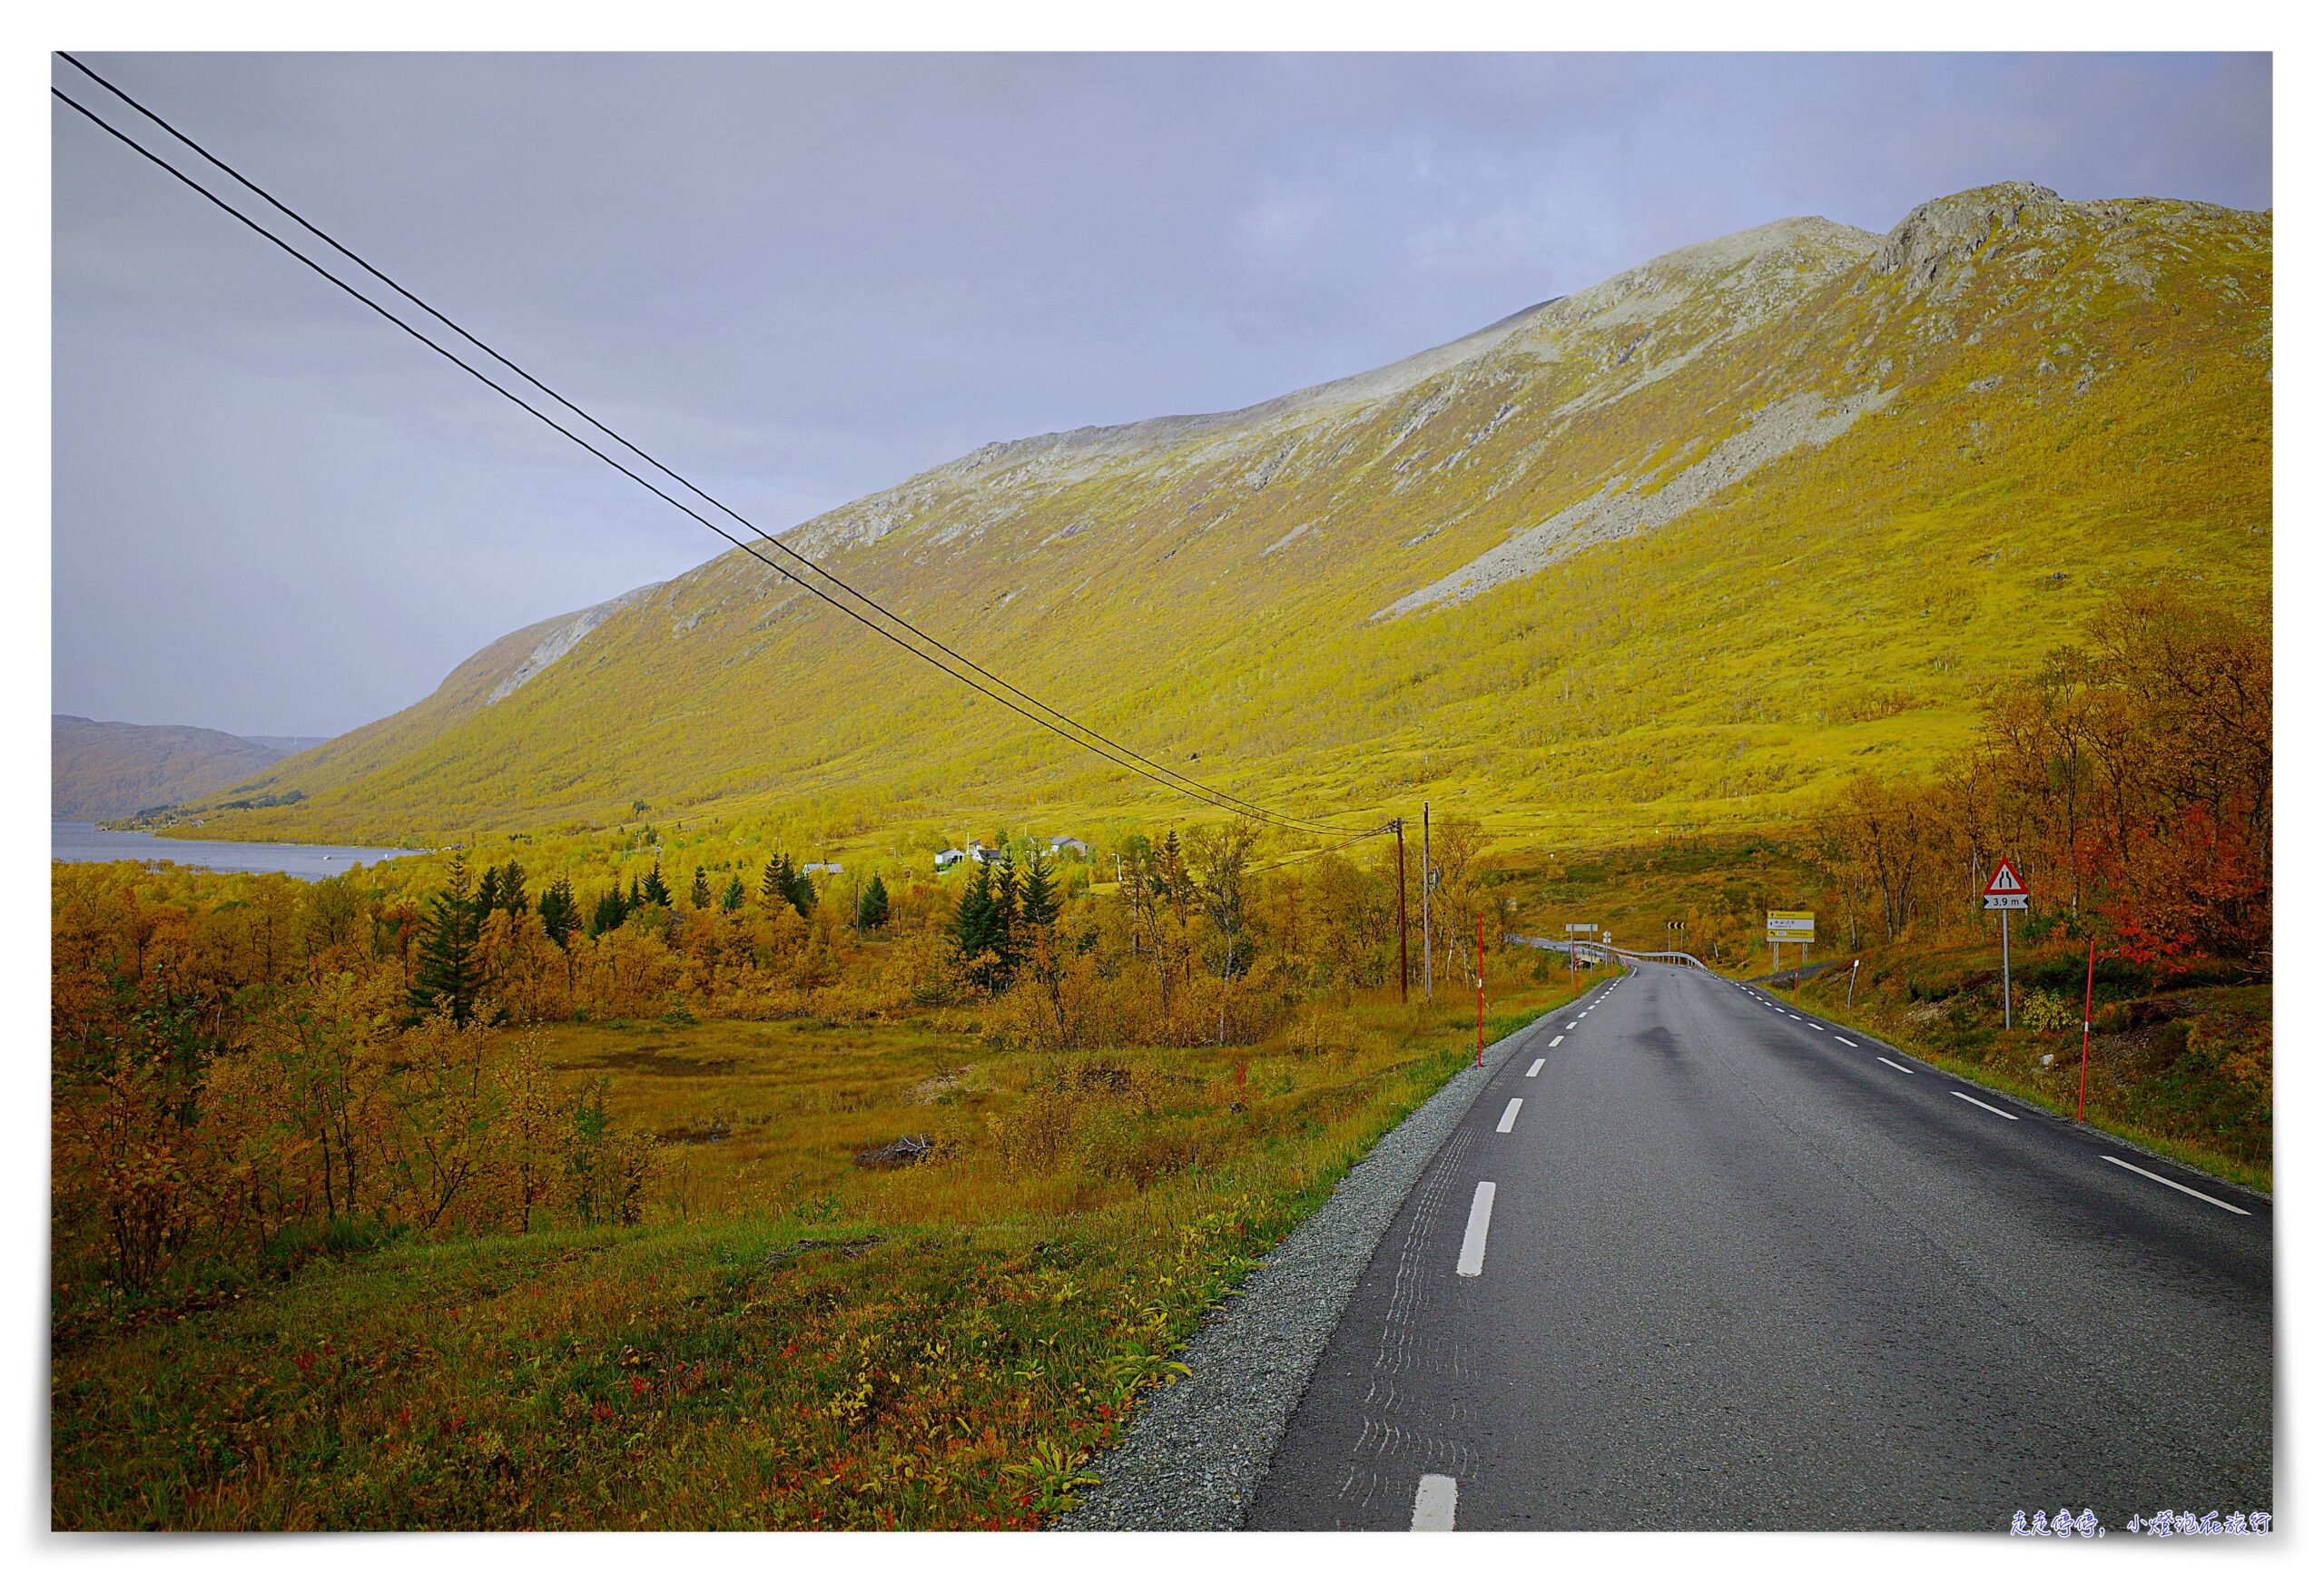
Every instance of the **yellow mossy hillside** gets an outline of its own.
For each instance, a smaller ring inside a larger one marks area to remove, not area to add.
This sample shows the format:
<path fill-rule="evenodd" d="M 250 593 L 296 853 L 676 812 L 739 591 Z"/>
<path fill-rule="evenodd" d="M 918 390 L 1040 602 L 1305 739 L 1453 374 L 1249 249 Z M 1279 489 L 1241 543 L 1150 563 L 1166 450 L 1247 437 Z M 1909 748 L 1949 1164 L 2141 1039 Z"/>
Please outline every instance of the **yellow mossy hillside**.
<path fill-rule="evenodd" d="M 2169 579 L 2264 620 L 2271 578 L 2272 217 L 2165 201 L 2077 203 L 2014 184 L 1925 204 L 1885 239 L 1819 221 L 1790 221 L 1683 251 L 1405 363 L 1242 411 L 997 444 L 793 530 L 785 540 L 1019 683 L 1183 772 L 1306 815 L 1372 820 L 1432 797 L 1523 843 L 1651 840 L 1657 828 L 1747 829 L 1789 821 L 1857 771 L 1919 772 L 1966 740 L 1984 685 L 2028 672 L 2110 593 Z M 914 836 L 1183 819 L 1201 811 L 1064 743 L 888 646 L 748 556 L 732 554 L 570 623 L 529 629 L 471 661 L 436 698 L 281 765 L 256 786 L 304 800 L 211 820 L 204 835 L 420 841 L 519 831 L 581 834 L 646 814 L 663 827 L 771 827 L 817 852 L 884 851 Z"/>

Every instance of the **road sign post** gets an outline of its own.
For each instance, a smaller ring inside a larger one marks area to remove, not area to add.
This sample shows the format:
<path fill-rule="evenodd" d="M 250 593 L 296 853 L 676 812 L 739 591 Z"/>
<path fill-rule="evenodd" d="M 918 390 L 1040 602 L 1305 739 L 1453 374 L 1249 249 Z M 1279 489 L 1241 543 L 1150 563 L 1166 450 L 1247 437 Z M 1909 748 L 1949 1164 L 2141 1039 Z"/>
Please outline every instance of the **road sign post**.
<path fill-rule="evenodd" d="M 1771 912 L 1766 915 L 1766 938 L 1771 947 L 1771 978 L 1779 969 L 1781 943 L 1797 942 L 1801 945 L 1800 966 L 1805 968 L 1806 948 L 1815 939 L 1815 915 L 1811 912 Z"/>
<path fill-rule="evenodd" d="M 2004 1031 L 2013 1027 L 2013 1019 L 2009 923 L 2011 911 L 2027 909 L 2030 894 L 2010 861 L 2004 860 L 1997 866 L 1984 892 L 1984 906 L 1987 909 L 2003 911 L 2004 1001 Z"/>

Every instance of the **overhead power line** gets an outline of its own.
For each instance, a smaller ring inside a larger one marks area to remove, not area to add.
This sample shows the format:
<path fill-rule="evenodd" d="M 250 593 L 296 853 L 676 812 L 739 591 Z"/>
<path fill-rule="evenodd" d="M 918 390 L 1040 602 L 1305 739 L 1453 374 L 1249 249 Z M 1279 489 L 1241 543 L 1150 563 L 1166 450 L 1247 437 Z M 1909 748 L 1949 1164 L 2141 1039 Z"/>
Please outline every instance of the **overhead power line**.
<path fill-rule="evenodd" d="M 1365 831 L 1317 850 L 1253 867 L 1246 871 L 1253 875 L 1317 860 L 1377 836 L 1393 831 L 1397 822 L 1392 820 L 1376 829 Z"/>
<path fill-rule="evenodd" d="M 650 467 L 753 534 L 758 540 L 936 650 L 930 654 L 761 552 L 596 446 L 399 316 L 78 100 L 53 86 L 52 94 L 120 142 L 488 388 L 753 558 L 904 650 L 1024 718 L 1095 754 L 1172 791 L 1226 811 L 1301 833 L 1370 836 L 1390 827 L 1361 831 L 1277 811 L 1170 769 L 1115 741 L 1009 683 L 910 622 L 763 529 L 601 421 L 345 246 L 178 128 L 70 54 L 62 55 L 68 63 L 276 210 Z"/>

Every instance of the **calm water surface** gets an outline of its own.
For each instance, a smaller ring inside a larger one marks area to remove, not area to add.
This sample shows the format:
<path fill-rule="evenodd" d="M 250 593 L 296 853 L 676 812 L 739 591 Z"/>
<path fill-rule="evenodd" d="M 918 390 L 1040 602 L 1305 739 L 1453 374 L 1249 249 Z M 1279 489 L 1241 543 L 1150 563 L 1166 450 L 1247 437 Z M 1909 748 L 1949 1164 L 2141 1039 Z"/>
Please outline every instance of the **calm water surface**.
<path fill-rule="evenodd" d="M 360 865 L 413 854 L 407 850 L 167 839 L 139 831 L 104 831 L 87 821 L 52 821 L 52 860 L 58 861 L 168 861 L 216 871 L 271 871 L 310 880 L 328 878 Z"/>

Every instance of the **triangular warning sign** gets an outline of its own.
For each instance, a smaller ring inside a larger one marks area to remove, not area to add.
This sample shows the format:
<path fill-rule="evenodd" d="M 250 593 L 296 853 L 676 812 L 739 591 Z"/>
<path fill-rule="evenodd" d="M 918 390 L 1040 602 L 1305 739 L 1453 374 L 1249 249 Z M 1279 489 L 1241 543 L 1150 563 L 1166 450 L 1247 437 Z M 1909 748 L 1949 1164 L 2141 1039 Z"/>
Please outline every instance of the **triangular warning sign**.
<path fill-rule="evenodd" d="M 1997 867 L 1984 891 L 1987 896 L 2027 894 L 2026 888 L 2009 862 L 2004 860 Z"/>

